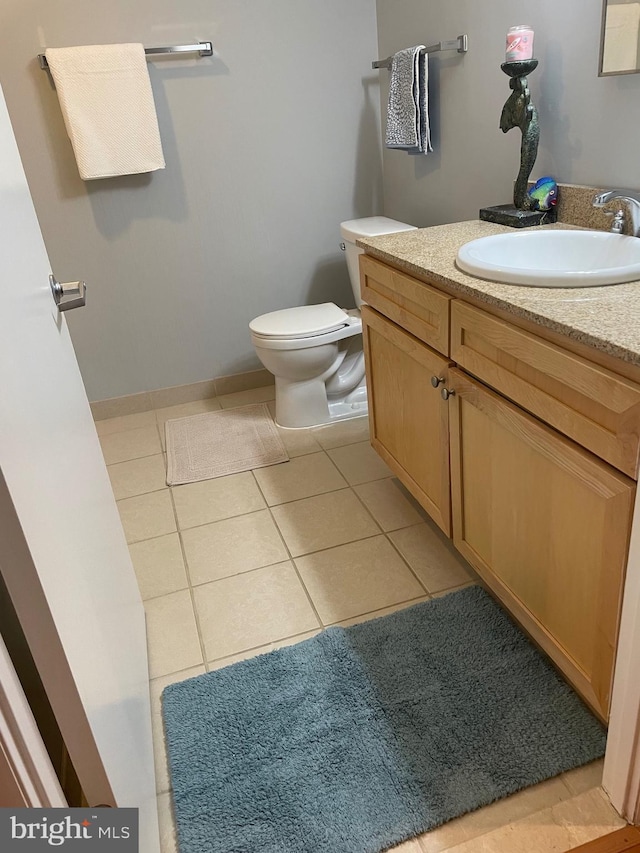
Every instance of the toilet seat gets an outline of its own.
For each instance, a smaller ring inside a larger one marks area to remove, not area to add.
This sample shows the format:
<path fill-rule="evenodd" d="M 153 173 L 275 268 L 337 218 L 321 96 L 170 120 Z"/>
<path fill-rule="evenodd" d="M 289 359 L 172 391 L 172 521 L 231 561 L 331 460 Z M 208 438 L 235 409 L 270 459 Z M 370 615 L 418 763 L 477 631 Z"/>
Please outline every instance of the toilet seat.
<path fill-rule="evenodd" d="M 332 331 L 346 325 L 349 320 L 349 314 L 332 302 L 313 305 L 294 307 L 268 313 L 255 318 L 249 325 L 250 331 L 262 337 L 285 339 L 296 339 L 309 337 Z"/>
<path fill-rule="evenodd" d="M 352 309 L 345 311 L 332 303 L 287 309 L 258 317 L 250 325 L 251 337 L 254 345 L 267 349 L 282 350 L 303 349 L 319 346 L 360 334 L 362 330 L 362 323 L 359 309 Z M 292 330 L 293 324 L 297 319 L 298 313 L 304 315 L 305 325 L 300 325 L 300 334 L 296 337 Z M 258 329 L 267 329 L 274 328 L 285 331 L 284 335 L 259 333 Z M 270 318 L 274 315 L 284 315 L 289 312 L 297 312 L 290 318 L 277 317 L 272 325 Z M 341 321 L 328 327 L 327 318 L 334 318 Z M 325 309 L 329 307 L 334 311 L 315 311 L 315 309 Z M 318 331 L 309 331 L 315 324 Z M 318 318 L 316 323 L 314 317 Z"/>

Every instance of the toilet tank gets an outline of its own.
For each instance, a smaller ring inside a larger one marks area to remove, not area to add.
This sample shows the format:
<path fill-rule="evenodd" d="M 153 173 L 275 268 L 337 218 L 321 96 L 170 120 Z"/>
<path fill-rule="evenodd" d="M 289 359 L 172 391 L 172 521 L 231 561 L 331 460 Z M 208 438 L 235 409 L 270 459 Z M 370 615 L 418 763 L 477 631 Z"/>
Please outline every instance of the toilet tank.
<path fill-rule="evenodd" d="M 363 303 L 360 294 L 360 285 L 358 256 L 363 253 L 362 249 L 356 246 L 356 240 L 362 237 L 369 237 L 411 230 L 416 230 L 414 226 L 383 216 L 375 216 L 346 221 L 341 223 L 340 227 L 352 289 L 354 294 L 355 302 L 358 307 Z"/>

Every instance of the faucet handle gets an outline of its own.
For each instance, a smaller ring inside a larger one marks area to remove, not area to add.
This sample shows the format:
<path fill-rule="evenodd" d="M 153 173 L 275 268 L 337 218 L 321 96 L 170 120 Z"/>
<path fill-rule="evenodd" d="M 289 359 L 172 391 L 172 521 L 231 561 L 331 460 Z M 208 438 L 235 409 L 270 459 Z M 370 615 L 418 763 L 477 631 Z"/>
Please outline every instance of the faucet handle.
<path fill-rule="evenodd" d="M 610 233 L 623 234 L 626 221 L 625 210 L 621 208 L 614 213 L 613 211 L 603 211 L 606 216 L 612 217 L 612 221 L 610 229 Z"/>
<path fill-rule="evenodd" d="M 626 209 L 626 213 L 629 217 L 631 222 L 631 227 L 630 232 L 633 236 L 640 237 L 640 192 L 633 190 L 610 190 L 596 194 L 591 204 L 597 208 L 601 208 L 610 202 L 614 201 L 619 201 L 623 203 Z M 620 220 L 617 213 L 614 219 L 614 224 L 619 224 Z"/>

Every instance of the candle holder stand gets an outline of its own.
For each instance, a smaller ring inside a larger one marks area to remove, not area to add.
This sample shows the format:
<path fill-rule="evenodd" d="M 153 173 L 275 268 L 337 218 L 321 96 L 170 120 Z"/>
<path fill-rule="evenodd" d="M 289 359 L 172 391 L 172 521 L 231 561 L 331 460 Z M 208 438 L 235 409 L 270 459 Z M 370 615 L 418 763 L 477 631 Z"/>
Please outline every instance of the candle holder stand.
<path fill-rule="evenodd" d="M 479 215 L 480 219 L 519 228 L 533 226 L 556 221 L 556 210 L 543 211 L 534 209 L 527 194 L 529 178 L 536 159 L 539 140 L 539 128 L 537 108 L 532 104 L 526 76 L 538 67 L 538 59 L 505 62 L 501 66 L 502 71 L 509 76 L 510 95 L 503 107 L 499 126 L 504 133 L 518 127 L 522 134 L 520 157 L 520 168 L 514 186 L 513 204 L 499 205 L 480 209 Z"/>

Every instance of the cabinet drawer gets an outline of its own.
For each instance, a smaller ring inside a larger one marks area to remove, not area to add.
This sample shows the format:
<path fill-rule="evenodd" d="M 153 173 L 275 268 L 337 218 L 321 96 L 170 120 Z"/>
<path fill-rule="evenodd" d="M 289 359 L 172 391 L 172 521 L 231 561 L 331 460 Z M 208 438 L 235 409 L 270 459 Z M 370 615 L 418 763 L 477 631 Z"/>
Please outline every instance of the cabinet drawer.
<path fill-rule="evenodd" d="M 360 255 L 360 268 L 361 295 L 364 302 L 376 309 L 416 337 L 443 354 L 448 356 L 449 346 L 449 307 L 451 298 L 432 287 L 365 255 Z"/>
<path fill-rule="evenodd" d="M 640 438 L 640 386 L 604 368 L 455 299 L 451 311 L 451 358 L 467 371 L 628 475 L 636 479 Z"/>

